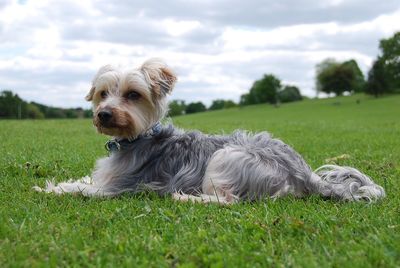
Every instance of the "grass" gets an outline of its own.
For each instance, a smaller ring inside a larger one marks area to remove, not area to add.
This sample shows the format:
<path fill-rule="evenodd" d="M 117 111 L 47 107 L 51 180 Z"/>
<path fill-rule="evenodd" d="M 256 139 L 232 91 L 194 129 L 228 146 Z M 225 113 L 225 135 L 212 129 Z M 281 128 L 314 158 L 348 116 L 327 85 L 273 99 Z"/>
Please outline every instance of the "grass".
<path fill-rule="evenodd" d="M 255 203 L 241 203 L 226 207 L 175 202 L 168 198 L 161 198 L 151 193 L 127 195 L 112 199 L 92 199 L 79 196 L 55 196 L 33 192 L 31 186 L 43 185 L 46 179 L 64 180 L 88 175 L 96 159 L 106 154 L 103 145 L 107 138 L 96 134 L 89 120 L 4 121 L 0 121 L 0 267 L 84 266 L 109 267 L 166 267 L 170 266 L 187 267 L 319 267 L 323 266 L 342 267 L 400 267 L 400 261 L 400 96 L 375 99 L 362 96 L 354 96 L 333 99 L 311 100 L 274 107 L 262 105 L 176 117 L 173 122 L 182 128 L 199 129 L 208 133 L 227 133 L 238 128 L 256 131 L 267 130 L 294 147 L 315 168 L 325 163 L 325 159 L 348 153 L 351 158 L 339 159 L 337 164 L 354 166 L 368 174 L 386 188 L 387 198 L 375 204 L 334 202 L 314 196 L 302 199 L 286 198 Z"/>

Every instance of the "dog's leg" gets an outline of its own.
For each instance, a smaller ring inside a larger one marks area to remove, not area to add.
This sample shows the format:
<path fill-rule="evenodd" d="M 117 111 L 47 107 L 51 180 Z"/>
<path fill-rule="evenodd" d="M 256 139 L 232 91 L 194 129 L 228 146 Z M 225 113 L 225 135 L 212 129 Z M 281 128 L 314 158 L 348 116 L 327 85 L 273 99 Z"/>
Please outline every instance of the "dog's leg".
<path fill-rule="evenodd" d="M 52 193 L 59 194 L 59 195 L 67 193 L 77 194 L 81 194 L 85 196 L 96 196 L 101 197 L 112 196 L 113 194 L 104 190 L 102 186 L 95 185 L 91 182 L 90 177 L 85 177 L 80 180 L 72 181 L 72 180 L 56 184 L 51 181 L 46 181 L 46 188 L 41 188 L 37 186 L 34 186 L 33 189 L 39 192 Z"/>

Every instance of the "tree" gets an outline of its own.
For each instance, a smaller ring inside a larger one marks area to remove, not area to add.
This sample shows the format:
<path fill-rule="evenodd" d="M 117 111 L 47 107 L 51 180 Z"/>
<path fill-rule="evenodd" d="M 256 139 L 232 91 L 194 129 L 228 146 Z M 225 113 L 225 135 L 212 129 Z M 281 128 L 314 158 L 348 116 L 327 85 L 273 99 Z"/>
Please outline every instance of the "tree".
<path fill-rule="evenodd" d="M 262 79 L 255 81 L 251 89 L 250 90 L 248 98 L 249 104 L 265 103 L 269 103 L 273 104 L 277 102 L 277 94 L 281 87 L 281 81 L 273 75 L 271 74 L 266 74 Z"/>
<path fill-rule="evenodd" d="M 12 104 L 13 100 L 13 94 L 11 91 L 5 90 L 1 92 L 0 97 L 0 118 L 8 118 L 15 114 L 14 108 Z"/>
<path fill-rule="evenodd" d="M 339 63 L 331 59 L 328 59 L 317 65 L 317 75 L 316 79 L 318 92 L 334 93 L 338 96 L 342 95 L 346 91 L 350 92 L 363 89 L 363 77 L 356 62 L 353 60 L 348 61 L 343 63 Z"/>
<path fill-rule="evenodd" d="M 323 90 L 323 85 L 321 81 L 321 77 L 326 70 L 328 70 L 332 68 L 338 64 L 335 59 L 331 58 L 327 58 L 320 63 L 316 65 L 316 85 L 317 93 L 321 92 L 325 92 Z"/>
<path fill-rule="evenodd" d="M 181 100 L 174 100 L 169 103 L 169 109 L 168 116 L 174 117 L 173 116 L 183 115 L 185 112 L 186 106 L 185 101 Z"/>
<path fill-rule="evenodd" d="M 364 76 L 356 61 L 353 59 L 341 63 L 348 68 L 352 69 L 354 76 L 354 80 L 352 86 L 352 91 L 357 92 L 363 92 L 365 87 L 365 83 L 366 83 Z"/>
<path fill-rule="evenodd" d="M 185 111 L 186 111 L 186 114 L 196 113 L 198 112 L 202 112 L 206 111 L 206 106 L 201 102 L 196 102 L 188 104 Z"/>
<path fill-rule="evenodd" d="M 283 90 L 279 91 L 278 94 L 278 98 L 281 103 L 290 102 L 302 100 L 302 97 L 300 93 L 300 90 L 295 86 L 285 85 L 287 86 L 284 86 Z"/>
<path fill-rule="evenodd" d="M 385 91 L 391 92 L 400 91 L 400 32 L 396 32 L 391 38 L 385 39 L 380 40 L 380 44 L 379 47 L 381 51 L 382 55 L 378 57 L 378 61 L 381 60 L 383 64 L 384 74 L 385 72 L 385 78 L 387 82 L 387 90 Z"/>
<path fill-rule="evenodd" d="M 388 87 L 385 75 L 384 63 L 383 61 L 378 59 L 373 64 L 373 65 L 368 74 L 368 79 L 366 84 L 365 91 L 368 94 L 374 95 L 376 97 L 385 93 L 386 92 Z"/>
<path fill-rule="evenodd" d="M 13 94 L 13 92 L 8 90 L 5 90 L 0 93 L 0 118 L 26 118 L 27 116 L 26 110 L 27 104 L 27 103 L 22 100 L 17 94 Z"/>
<path fill-rule="evenodd" d="M 368 74 L 368 80 L 365 89 L 366 93 L 373 95 L 376 97 L 383 94 L 387 93 L 400 92 L 400 32 L 396 32 L 391 38 L 385 39 L 380 40 L 379 46 L 381 53 L 374 62 Z"/>

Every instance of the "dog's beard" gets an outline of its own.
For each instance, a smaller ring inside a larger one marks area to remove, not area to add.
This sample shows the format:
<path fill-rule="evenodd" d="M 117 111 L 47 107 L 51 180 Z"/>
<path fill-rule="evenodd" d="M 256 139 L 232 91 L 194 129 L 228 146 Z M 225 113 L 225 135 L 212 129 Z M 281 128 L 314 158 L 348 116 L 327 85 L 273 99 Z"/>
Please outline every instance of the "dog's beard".
<path fill-rule="evenodd" d="M 104 124 L 99 120 L 97 116 L 94 117 L 94 123 L 99 133 L 111 136 L 116 136 L 126 138 L 130 138 L 136 136 L 140 129 L 137 128 L 135 123 L 131 117 L 128 112 L 121 111 L 117 109 L 112 109 L 113 119 L 105 124 Z"/>
<path fill-rule="evenodd" d="M 94 117 L 93 122 L 99 133 L 107 135 L 112 136 L 129 139 L 132 139 L 143 133 L 152 127 L 156 120 L 146 117 L 145 114 L 138 113 L 137 111 L 132 112 L 122 109 L 114 108 L 110 110 L 112 110 L 113 118 L 110 122 L 105 125 L 102 124 L 98 118 L 97 113 Z"/>

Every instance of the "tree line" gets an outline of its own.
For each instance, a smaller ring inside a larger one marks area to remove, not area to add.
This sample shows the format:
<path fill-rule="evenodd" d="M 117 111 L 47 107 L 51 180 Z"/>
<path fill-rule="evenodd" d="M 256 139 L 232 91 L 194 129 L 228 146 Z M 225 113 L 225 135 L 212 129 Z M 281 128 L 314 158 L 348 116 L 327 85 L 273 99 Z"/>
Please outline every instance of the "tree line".
<path fill-rule="evenodd" d="M 278 78 L 271 74 L 265 76 L 261 79 L 256 81 L 248 93 L 241 96 L 239 103 L 236 103 L 231 100 L 217 99 L 212 101 L 211 105 L 207 109 L 206 105 L 201 102 L 192 102 L 187 104 L 184 100 L 174 100 L 169 103 L 169 116 L 174 116 L 202 112 L 209 110 L 210 111 L 224 109 L 240 106 L 263 103 L 271 103 L 275 104 L 279 102 L 289 102 L 302 100 L 304 96 L 301 96 L 300 91 L 296 86 L 286 85 L 282 87 L 281 82 Z"/>
<path fill-rule="evenodd" d="M 22 99 L 16 94 L 9 90 L 4 90 L 0 92 L 0 119 L 32 119 L 55 118 L 88 118 L 92 117 L 92 111 L 88 109 L 76 108 L 71 108 L 67 109 L 55 107 L 48 106 L 34 102 L 27 102 Z"/>

